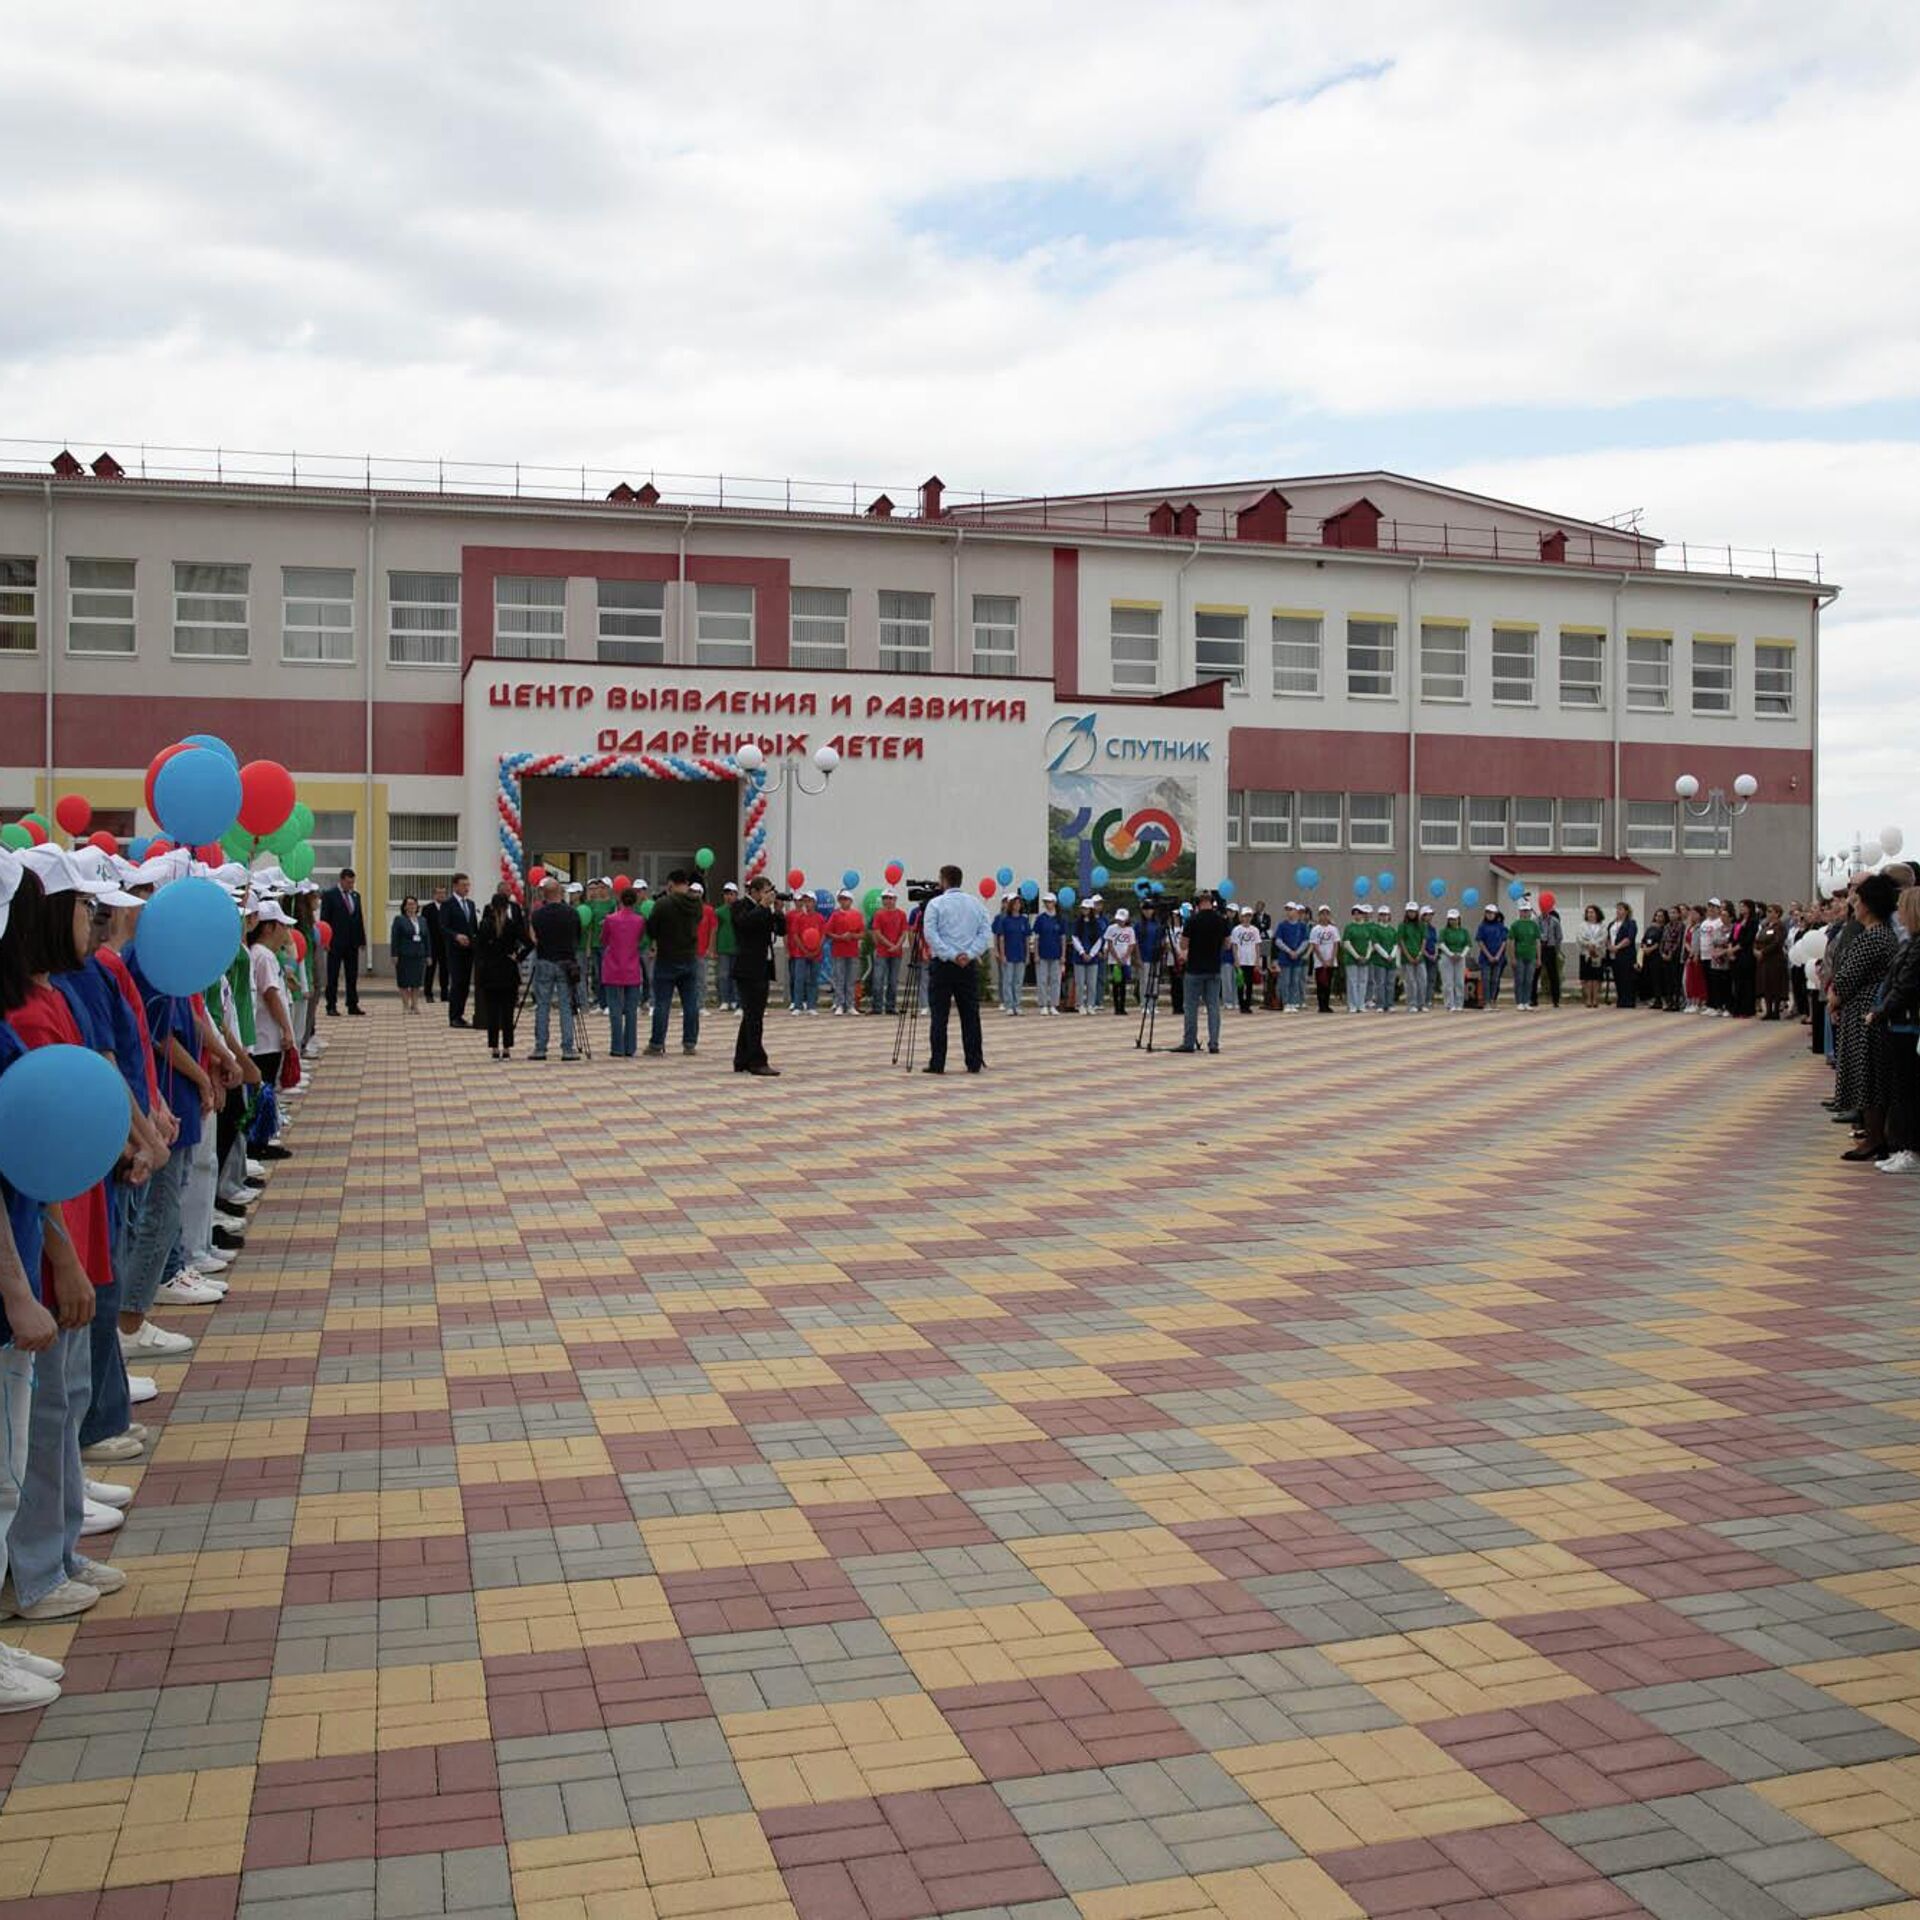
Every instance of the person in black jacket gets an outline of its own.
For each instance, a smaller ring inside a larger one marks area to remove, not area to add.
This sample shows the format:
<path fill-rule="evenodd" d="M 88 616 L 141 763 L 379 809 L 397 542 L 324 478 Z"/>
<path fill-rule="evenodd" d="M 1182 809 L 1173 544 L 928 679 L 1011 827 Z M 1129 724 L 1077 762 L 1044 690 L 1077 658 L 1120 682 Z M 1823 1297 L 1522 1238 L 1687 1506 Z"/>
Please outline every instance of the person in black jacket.
<path fill-rule="evenodd" d="M 504 891 L 497 891 L 485 913 L 476 922 L 466 970 L 478 992 L 477 1012 L 486 1025 L 490 1054 L 494 1059 L 511 1060 L 516 1018 L 522 989 L 519 964 L 529 945 L 525 916 L 519 904 Z"/>
<path fill-rule="evenodd" d="M 345 975 L 347 1012 L 358 1017 L 364 1010 L 358 1005 L 357 982 L 360 952 L 368 944 L 361 896 L 355 890 L 355 872 L 350 868 L 340 870 L 337 884 L 322 893 L 320 921 L 332 931 L 328 948 L 325 987 L 326 1010 L 330 1017 L 338 1014 L 338 988 L 341 975 Z"/>
<path fill-rule="evenodd" d="M 649 938 L 654 950 L 654 1003 L 647 1055 L 664 1056 L 672 1001 L 677 990 L 682 998 L 682 1050 L 691 1056 L 697 1049 L 701 1018 L 697 987 L 696 950 L 704 900 L 690 891 L 691 875 L 678 868 L 669 874 L 667 890 L 656 898 L 649 922 Z"/>
<path fill-rule="evenodd" d="M 734 1058 L 734 1072 L 776 1078 L 780 1070 L 770 1066 L 763 1042 L 764 1014 L 773 972 L 773 943 L 785 935 L 785 919 L 773 906 L 773 883 L 762 875 L 748 884 L 747 897 L 726 908 L 731 917 L 735 943 L 733 981 L 741 1008 Z"/>
<path fill-rule="evenodd" d="M 431 897 L 421 908 L 420 915 L 426 934 L 426 946 L 424 976 L 424 997 L 430 1004 L 435 998 L 436 975 L 444 985 L 447 978 L 446 950 L 441 923 L 442 907 L 446 897 L 446 887 L 436 885 L 432 890 Z"/>

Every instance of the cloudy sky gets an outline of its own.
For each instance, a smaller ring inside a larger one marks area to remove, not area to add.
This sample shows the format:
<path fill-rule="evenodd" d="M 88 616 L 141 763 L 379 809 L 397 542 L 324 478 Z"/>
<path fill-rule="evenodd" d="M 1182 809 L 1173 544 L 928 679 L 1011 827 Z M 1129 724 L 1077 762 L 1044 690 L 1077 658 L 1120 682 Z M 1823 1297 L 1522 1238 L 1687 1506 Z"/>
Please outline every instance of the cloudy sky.
<path fill-rule="evenodd" d="M 1049 0 L 934 10 L 842 0 L 681 8 L 573 0 L 306 0 L 13 0 L 0 79 L 0 250 L 17 293 L 0 308 L 0 423 L 10 437 L 384 452 L 910 483 L 936 467 L 954 484 L 1015 493 L 1388 465 L 1596 518 L 1636 507 L 1666 537 L 1820 553 L 1846 591 L 1827 623 L 1823 843 L 1898 820 L 1920 834 L 1920 595 L 1912 568 L 1920 511 L 1920 9 L 1876 0 L 1748 4 L 1462 0 L 1457 6 Z"/>

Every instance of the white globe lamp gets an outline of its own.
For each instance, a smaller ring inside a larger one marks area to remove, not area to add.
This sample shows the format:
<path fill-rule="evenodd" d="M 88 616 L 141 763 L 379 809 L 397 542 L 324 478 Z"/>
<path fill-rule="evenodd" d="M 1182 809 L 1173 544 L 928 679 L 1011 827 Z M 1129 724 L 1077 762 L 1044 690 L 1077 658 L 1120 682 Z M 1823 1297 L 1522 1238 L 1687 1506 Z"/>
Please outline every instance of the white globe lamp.
<path fill-rule="evenodd" d="M 1743 773 L 1735 778 L 1733 785 L 1734 793 L 1741 799 L 1751 799 L 1758 789 L 1759 782 L 1755 776 Z"/>
<path fill-rule="evenodd" d="M 840 764 L 840 753 L 831 746 L 822 746 L 816 750 L 813 756 L 814 763 L 821 772 L 830 774 Z"/>
<path fill-rule="evenodd" d="M 1684 800 L 1691 800 L 1698 795 L 1700 783 L 1697 778 L 1690 774 L 1683 774 L 1674 781 L 1674 790 L 1677 796 Z"/>
<path fill-rule="evenodd" d="M 750 773 L 759 771 L 765 766 L 765 754 L 757 743 L 749 741 L 736 748 L 733 756 L 737 766 Z"/>

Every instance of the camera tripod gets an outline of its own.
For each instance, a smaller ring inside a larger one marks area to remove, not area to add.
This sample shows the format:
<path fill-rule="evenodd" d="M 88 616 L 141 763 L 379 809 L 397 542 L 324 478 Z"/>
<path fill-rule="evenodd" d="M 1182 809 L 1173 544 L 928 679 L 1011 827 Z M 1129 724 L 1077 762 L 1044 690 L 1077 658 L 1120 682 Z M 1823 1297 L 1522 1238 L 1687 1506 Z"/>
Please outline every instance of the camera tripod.
<path fill-rule="evenodd" d="M 1172 937 L 1170 932 L 1163 937 L 1153 957 L 1147 962 L 1142 988 L 1142 1007 L 1135 1045 L 1150 1053 L 1154 1051 L 1154 1035 L 1157 1016 L 1158 994 L 1168 942 Z"/>
<path fill-rule="evenodd" d="M 911 933 L 903 991 L 904 995 L 896 1016 L 896 1027 L 891 1063 L 911 1071 L 913 1067 L 920 1008 L 920 993 L 925 966 L 917 926 Z"/>
<path fill-rule="evenodd" d="M 583 974 L 577 958 L 567 966 L 565 986 L 569 1004 L 572 1009 L 576 1051 L 586 1060 L 593 1059 L 589 1018 L 592 1004 L 581 1005 Z M 520 1027 L 533 996 L 533 970 L 531 968 L 523 982 L 515 1018 L 516 1030 Z"/>

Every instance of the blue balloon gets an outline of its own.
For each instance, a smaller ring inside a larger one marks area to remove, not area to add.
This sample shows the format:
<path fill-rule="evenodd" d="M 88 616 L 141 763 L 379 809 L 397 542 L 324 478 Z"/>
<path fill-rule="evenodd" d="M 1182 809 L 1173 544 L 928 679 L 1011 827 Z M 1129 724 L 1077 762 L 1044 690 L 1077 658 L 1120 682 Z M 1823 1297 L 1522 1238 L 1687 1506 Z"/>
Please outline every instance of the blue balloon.
<path fill-rule="evenodd" d="M 1430 897 L 1437 901 L 1445 896 L 1447 889 L 1447 884 L 1444 879 L 1437 877 L 1429 881 L 1428 890 Z"/>
<path fill-rule="evenodd" d="M 1181 902 L 1179 911 L 1183 920 L 1189 918 L 1194 910 L 1191 902 Z"/>
<path fill-rule="evenodd" d="M 1356 879 L 1354 885 L 1354 892 L 1357 899 L 1366 899 L 1372 891 L 1372 881 L 1364 875 Z"/>
<path fill-rule="evenodd" d="M 152 844 L 153 836 L 141 836 L 131 842 L 128 849 L 127 858 L 135 864 L 142 863 L 147 857 Z"/>
<path fill-rule="evenodd" d="M 1134 890 L 1138 896 L 1144 897 L 1150 892 L 1150 881 L 1144 876 L 1136 878 L 1134 882 Z"/>
<path fill-rule="evenodd" d="M 1164 883 L 1156 878 L 1151 883 L 1151 891 L 1153 895 L 1158 896 L 1163 895 L 1165 890 Z"/>
<path fill-rule="evenodd" d="M 843 872 L 842 886 L 850 890 L 857 888 L 861 877 L 858 870 L 850 868 Z"/>
<path fill-rule="evenodd" d="M 237 756 L 234 751 L 224 740 L 209 734 L 191 734 L 183 737 L 182 745 L 208 750 L 226 759 L 230 765 L 238 766 Z"/>
<path fill-rule="evenodd" d="M 996 872 L 995 876 L 997 885 L 1002 888 L 1010 887 L 1014 881 L 1014 870 L 1009 866 L 1001 866 Z"/>
<path fill-rule="evenodd" d="M 179 998 L 201 991 L 226 970 L 240 946 L 242 931 L 239 912 L 227 894 L 209 878 L 193 877 L 173 882 L 157 890 L 136 923 L 134 948 L 143 971 L 158 991 Z"/>
<path fill-rule="evenodd" d="M 1090 877 L 1092 885 L 1097 889 L 1102 888 L 1107 884 L 1110 877 L 1109 871 L 1104 865 L 1092 867 Z"/>
<path fill-rule="evenodd" d="M 81 1046 L 51 1045 L 26 1053 L 0 1079 L 0 1174 L 25 1197 L 44 1203 L 64 1202 L 86 1192 L 112 1172 L 125 1145 L 129 1126 L 128 1087 L 117 1070 L 101 1055 Z"/>
<path fill-rule="evenodd" d="M 1304 889 L 1310 890 L 1318 887 L 1320 876 L 1318 870 L 1312 866 L 1302 865 L 1296 869 L 1295 880 L 1297 885 Z"/>
<path fill-rule="evenodd" d="M 1527 890 L 1522 882 L 1514 879 L 1508 886 L 1508 896 L 1510 900 L 1516 903 L 1524 899 Z"/>
<path fill-rule="evenodd" d="M 189 748 L 165 762 L 154 782 L 155 814 L 166 836 L 181 845 L 194 846 L 218 841 L 235 823 L 243 796 L 238 769 L 229 761 L 204 748 Z"/>
<path fill-rule="evenodd" d="M 833 897 L 830 891 L 823 886 L 815 890 L 815 903 L 821 913 L 830 913 L 833 909 Z"/>
<path fill-rule="evenodd" d="M 1478 905 L 1480 901 L 1480 894 L 1476 888 L 1466 888 L 1461 895 L 1463 906 L 1470 908 Z"/>
<path fill-rule="evenodd" d="M 1218 884 L 1216 891 L 1222 899 L 1231 900 L 1237 892 L 1237 884 L 1230 878 L 1223 878 Z"/>
<path fill-rule="evenodd" d="M 1389 893 L 1394 890 L 1396 883 L 1396 875 L 1390 870 L 1384 870 L 1378 875 L 1377 884 L 1382 893 Z"/>
<path fill-rule="evenodd" d="M 1028 904 L 1036 903 L 1040 890 L 1037 881 L 1029 879 L 1022 882 L 1019 889 L 1022 900 Z"/>
<path fill-rule="evenodd" d="M 1077 890 L 1070 885 L 1063 885 L 1058 890 L 1057 899 L 1060 906 L 1071 911 L 1078 903 L 1078 897 Z"/>

